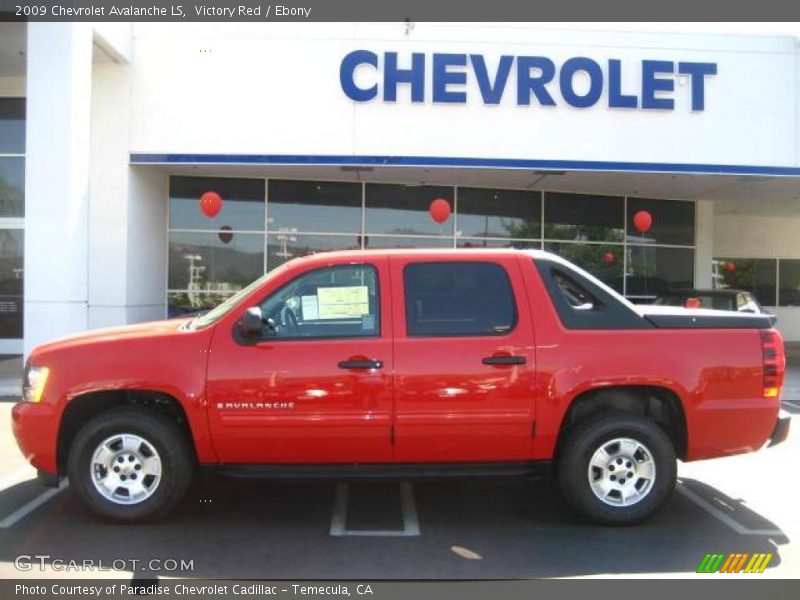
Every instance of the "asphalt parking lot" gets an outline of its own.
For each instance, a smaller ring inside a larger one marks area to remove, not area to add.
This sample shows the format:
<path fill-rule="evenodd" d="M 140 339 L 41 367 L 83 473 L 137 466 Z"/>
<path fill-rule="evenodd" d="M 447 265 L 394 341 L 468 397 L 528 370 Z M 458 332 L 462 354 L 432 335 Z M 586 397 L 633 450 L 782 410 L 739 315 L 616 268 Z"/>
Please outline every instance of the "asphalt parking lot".
<path fill-rule="evenodd" d="M 167 576 L 308 579 L 589 577 L 606 576 L 692 576 L 705 553 L 762 552 L 774 554 L 765 573 L 754 577 L 799 577 L 800 552 L 795 541 L 800 535 L 798 468 L 800 461 L 800 433 L 795 425 L 786 444 L 749 455 L 680 465 L 678 489 L 663 511 L 643 525 L 627 528 L 608 528 L 585 524 L 572 515 L 550 481 L 488 480 L 401 483 L 267 482 L 199 477 L 176 512 L 158 524 L 118 526 L 97 521 L 67 490 L 46 490 L 31 479 L 34 471 L 25 465 L 9 432 L 11 400 L 0 403 L 0 577 Z M 784 407 L 794 414 L 800 414 L 800 367 L 790 375 Z M 88 559 L 102 560 L 105 566 L 118 566 L 122 572 L 85 572 L 53 568 Z M 36 564 L 31 571 L 17 571 L 14 559 L 20 555 L 44 555 L 45 572 Z M 181 569 L 180 560 L 192 562 Z"/>

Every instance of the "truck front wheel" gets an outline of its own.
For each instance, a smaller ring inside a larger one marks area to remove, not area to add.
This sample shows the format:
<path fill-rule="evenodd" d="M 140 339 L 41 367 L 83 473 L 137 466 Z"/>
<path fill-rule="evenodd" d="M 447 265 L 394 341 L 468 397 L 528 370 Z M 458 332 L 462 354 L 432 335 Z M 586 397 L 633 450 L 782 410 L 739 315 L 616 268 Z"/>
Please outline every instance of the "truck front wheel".
<path fill-rule="evenodd" d="M 558 475 L 560 487 L 568 503 L 581 515 L 591 520 L 605 524 L 626 525 L 637 523 L 649 517 L 662 506 L 674 489 L 676 477 L 676 455 L 671 441 L 660 427 L 651 420 L 627 414 L 606 415 L 580 424 L 568 434 L 559 454 Z"/>
<path fill-rule="evenodd" d="M 138 522 L 152 520 L 164 515 L 182 498 L 191 480 L 193 464 L 191 451 L 185 436 L 174 421 L 152 409 L 130 406 L 112 409 L 93 418 L 80 430 L 71 446 L 68 461 L 68 472 L 70 484 L 89 508 L 102 517 L 119 522 Z"/>

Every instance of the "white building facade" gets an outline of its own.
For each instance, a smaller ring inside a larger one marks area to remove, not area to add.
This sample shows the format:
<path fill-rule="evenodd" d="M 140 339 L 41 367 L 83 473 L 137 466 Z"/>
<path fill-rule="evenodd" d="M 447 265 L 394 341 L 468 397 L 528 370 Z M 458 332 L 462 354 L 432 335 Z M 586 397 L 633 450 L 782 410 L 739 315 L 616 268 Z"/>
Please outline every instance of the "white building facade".
<path fill-rule="evenodd" d="M 800 52 L 797 38 L 558 29 L 518 25 L 363 23 L 309 24 L 101 24 L 33 23 L 0 27 L 0 353 L 27 353 L 37 343 L 86 329 L 175 316 L 212 306 L 258 275 L 297 255 L 339 248 L 506 246 L 546 248 L 574 260 L 635 301 L 645 302 L 673 287 L 730 287 L 750 290 L 774 314 L 786 339 L 800 342 Z M 451 214 L 440 224 L 428 212 L 434 199 L 444 199 Z"/>

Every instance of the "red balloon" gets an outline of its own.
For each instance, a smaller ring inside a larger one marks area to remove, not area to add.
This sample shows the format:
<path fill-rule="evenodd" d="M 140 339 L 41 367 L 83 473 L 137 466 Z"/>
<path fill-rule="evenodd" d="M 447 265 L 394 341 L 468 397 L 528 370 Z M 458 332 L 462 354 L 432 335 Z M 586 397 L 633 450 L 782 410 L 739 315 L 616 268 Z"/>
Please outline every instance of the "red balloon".
<path fill-rule="evenodd" d="M 224 225 L 219 229 L 218 236 L 221 241 L 225 244 L 227 244 L 233 239 L 234 235 L 230 226 Z"/>
<path fill-rule="evenodd" d="M 614 254 L 610 252 L 606 252 L 603 256 L 603 260 L 604 262 L 609 264 L 613 262 L 614 262 L 615 258 Z"/>
<path fill-rule="evenodd" d="M 208 191 L 203 193 L 200 199 L 200 209 L 207 218 L 213 218 L 222 210 L 223 204 L 222 197 L 216 192 L 212 191 Z"/>
<path fill-rule="evenodd" d="M 634 214 L 633 221 L 635 227 L 640 233 L 644 233 L 648 231 L 651 227 L 653 222 L 652 215 L 647 211 L 642 210 Z"/>
<path fill-rule="evenodd" d="M 736 270 L 736 266 L 735 263 L 731 262 L 727 262 L 725 266 L 725 267 L 727 271 L 732 273 L 733 272 Z"/>
<path fill-rule="evenodd" d="M 431 218 L 438 224 L 443 224 L 449 217 L 451 213 L 451 208 L 449 202 L 443 198 L 433 199 L 430 205 L 429 210 Z"/>
<path fill-rule="evenodd" d="M 691 297 L 686 299 L 684 306 L 687 308 L 702 308 L 702 303 L 700 299 L 695 297 Z"/>

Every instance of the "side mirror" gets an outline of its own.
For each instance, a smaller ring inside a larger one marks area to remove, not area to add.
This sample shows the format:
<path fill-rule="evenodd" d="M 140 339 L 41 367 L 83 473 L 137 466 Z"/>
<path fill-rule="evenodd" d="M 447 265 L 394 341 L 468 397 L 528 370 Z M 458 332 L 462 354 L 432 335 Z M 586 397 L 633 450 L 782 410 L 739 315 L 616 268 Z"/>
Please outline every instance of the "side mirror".
<path fill-rule="evenodd" d="M 263 335 L 264 327 L 261 310 L 259 307 L 252 307 L 247 309 L 238 322 L 237 325 L 239 332 L 243 337 L 260 337 Z"/>

